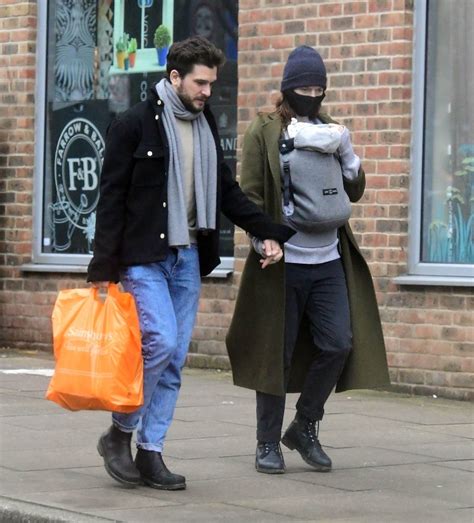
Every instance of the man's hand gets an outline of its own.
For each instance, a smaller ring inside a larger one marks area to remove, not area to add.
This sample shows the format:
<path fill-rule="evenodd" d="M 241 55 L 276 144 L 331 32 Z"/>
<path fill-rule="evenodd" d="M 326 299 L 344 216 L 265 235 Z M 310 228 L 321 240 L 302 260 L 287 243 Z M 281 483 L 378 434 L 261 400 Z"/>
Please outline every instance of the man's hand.
<path fill-rule="evenodd" d="M 274 240 L 264 240 L 263 245 L 264 259 L 260 260 L 261 266 L 262 264 L 262 269 L 266 268 L 268 265 L 276 263 L 281 260 L 283 256 L 283 252 L 278 242 Z"/>
<path fill-rule="evenodd" d="M 102 290 L 107 290 L 108 287 L 111 282 L 109 281 L 98 281 L 94 282 L 91 282 L 91 285 L 95 288 L 100 289 L 98 290 L 104 289 Z"/>

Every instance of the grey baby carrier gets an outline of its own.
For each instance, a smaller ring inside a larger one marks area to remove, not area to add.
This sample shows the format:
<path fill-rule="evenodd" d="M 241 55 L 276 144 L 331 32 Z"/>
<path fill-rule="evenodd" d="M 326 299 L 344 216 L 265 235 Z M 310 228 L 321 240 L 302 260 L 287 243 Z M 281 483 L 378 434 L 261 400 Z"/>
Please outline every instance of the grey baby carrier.
<path fill-rule="evenodd" d="M 305 126 L 304 132 L 300 132 L 293 138 L 284 138 L 279 141 L 279 145 L 283 185 L 283 212 L 289 225 L 300 231 L 313 232 L 324 232 L 337 229 L 349 220 L 351 213 L 351 204 L 343 186 L 343 178 L 340 160 L 336 153 L 340 142 L 340 132 L 330 129 L 330 125 L 313 125 Z"/>

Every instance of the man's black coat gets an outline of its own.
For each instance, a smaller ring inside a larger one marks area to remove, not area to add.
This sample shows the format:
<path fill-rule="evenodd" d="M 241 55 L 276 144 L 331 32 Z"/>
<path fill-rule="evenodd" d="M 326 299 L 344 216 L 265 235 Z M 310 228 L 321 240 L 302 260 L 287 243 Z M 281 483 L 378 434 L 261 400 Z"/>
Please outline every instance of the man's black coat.
<path fill-rule="evenodd" d="M 164 104 L 153 88 L 148 99 L 135 105 L 112 122 L 107 134 L 104 160 L 100 184 L 100 198 L 97 208 L 94 253 L 88 269 L 88 281 L 119 281 L 119 266 L 150 263 L 166 259 L 168 248 L 167 173 L 169 162 L 169 148 L 161 118 Z M 216 230 L 206 234 L 198 233 L 198 244 L 201 275 L 209 274 L 220 262 L 218 254 L 220 211 L 234 223 L 260 239 L 274 239 L 283 244 L 292 234 L 292 229 L 275 223 L 244 195 L 224 161 L 214 118 L 207 105 L 204 114 L 209 124 L 216 143 L 218 172 L 217 177 L 217 205 Z"/>

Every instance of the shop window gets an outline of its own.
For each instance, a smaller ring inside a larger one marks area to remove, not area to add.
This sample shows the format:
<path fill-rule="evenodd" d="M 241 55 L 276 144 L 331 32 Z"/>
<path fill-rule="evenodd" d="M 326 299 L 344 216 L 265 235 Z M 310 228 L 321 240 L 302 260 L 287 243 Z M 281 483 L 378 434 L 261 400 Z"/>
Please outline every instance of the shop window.
<path fill-rule="evenodd" d="M 197 34 L 205 36 L 225 52 L 227 61 L 220 72 L 210 103 L 217 121 L 226 160 L 235 175 L 237 94 L 237 24 L 238 2 L 221 0 L 211 2 L 199 0 L 56 0 L 38 3 L 37 139 L 35 157 L 35 240 L 33 262 L 47 270 L 47 266 L 82 269 L 86 267 L 90 259 L 94 237 L 95 217 L 106 129 L 114 117 L 138 102 L 145 100 L 149 91 L 164 75 L 166 67 L 155 44 L 155 32 L 158 26 L 165 26 L 172 42 Z M 230 264 L 233 256 L 233 225 L 222 217 L 220 255 Z"/>
<path fill-rule="evenodd" d="M 474 3 L 470 0 L 427 0 L 415 3 L 415 95 L 413 117 L 413 155 L 410 233 L 410 274 L 423 277 L 427 284 L 432 276 L 433 283 L 460 284 L 472 284 L 474 280 L 474 100 L 474 56 L 471 49 L 471 26 L 474 19 Z M 407 283 L 417 283 L 412 279 Z"/>

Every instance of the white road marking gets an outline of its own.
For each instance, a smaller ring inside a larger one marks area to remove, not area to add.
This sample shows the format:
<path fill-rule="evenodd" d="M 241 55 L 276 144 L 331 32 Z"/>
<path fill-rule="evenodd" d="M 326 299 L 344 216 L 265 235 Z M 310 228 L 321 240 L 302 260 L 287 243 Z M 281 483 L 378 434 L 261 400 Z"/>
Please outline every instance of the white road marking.
<path fill-rule="evenodd" d="M 54 369 L 9 369 L 5 370 L 0 370 L 0 373 L 7 374 L 25 374 L 32 375 L 47 376 L 51 377 L 54 373 Z"/>

